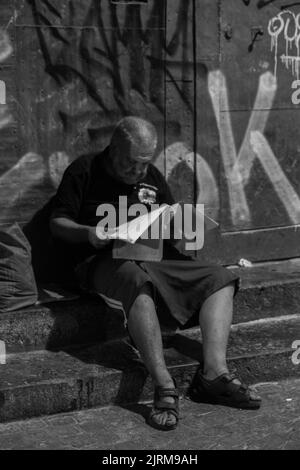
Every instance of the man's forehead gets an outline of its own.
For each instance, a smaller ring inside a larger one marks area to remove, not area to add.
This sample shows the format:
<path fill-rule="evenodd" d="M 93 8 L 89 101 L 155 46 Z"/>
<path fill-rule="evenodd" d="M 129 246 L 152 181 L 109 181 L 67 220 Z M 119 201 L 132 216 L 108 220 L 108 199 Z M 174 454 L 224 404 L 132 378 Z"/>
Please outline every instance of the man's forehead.
<path fill-rule="evenodd" d="M 147 144 L 143 145 L 136 145 L 131 143 L 128 147 L 126 154 L 126 156 L 129 160 L 134 161 L 142 162 L 151 161 L 154 157 L 156 149 L 156 144 L 152 142 L 152 143 Z"/>

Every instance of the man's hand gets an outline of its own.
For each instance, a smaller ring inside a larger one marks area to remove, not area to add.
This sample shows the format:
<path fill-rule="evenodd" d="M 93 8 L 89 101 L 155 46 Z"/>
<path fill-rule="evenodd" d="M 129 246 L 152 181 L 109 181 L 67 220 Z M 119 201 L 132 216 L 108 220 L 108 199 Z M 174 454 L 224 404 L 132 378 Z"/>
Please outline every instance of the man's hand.
<path fill-rule="evenodd" d="M 108 236 L 105 232 L 99 233 L 100 237 L 97 236 L 96 231 L 96 227 L 88 226 L 79 224 L 67 218 L 61 217 L 51 219 L 50 224 L 50 229 L 54 237 L 60 238 L 66 242 L 74 244 L 79 243 L 90 243 L 94 248 L 99 249 L 106 247 L 111 241 Z"/>
<path fill-rule="evenodd" d="M 96 233 L 96 227 L 90 227 L 88 230 L 88 240 L 89 242 L 94 248 L 99 249 L 106 247 L 111 241 L 108 237 L 108 235 L 104 232 L 99 233 L 99 237 Z"/>

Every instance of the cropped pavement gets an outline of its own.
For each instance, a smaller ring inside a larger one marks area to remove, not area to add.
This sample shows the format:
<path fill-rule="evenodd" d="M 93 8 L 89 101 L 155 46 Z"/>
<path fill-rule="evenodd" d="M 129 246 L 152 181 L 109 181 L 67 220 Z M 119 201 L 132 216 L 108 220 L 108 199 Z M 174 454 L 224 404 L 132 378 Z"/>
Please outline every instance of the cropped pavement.
<path fill-rule="evenodd" d="M 263 405 L 259 411 L 240 410 L 207 404 L 197 404 L 185 398 L 181 400 L 181 419 L 177 429 L 166 433 L 152 429 L 144 421 L 151 404 L 145 403 L 126 407 L 112 406 L 16 422 L 0 424 L 0 449 L 34 449 L 38 450 L 49 449 L 53 450 L 66 449 L 125 450 L 164 450 L 245 449 L 300 449 L 300 379 L 287 380 L 289 381 L 257 384 L 256 388 L 263 399 Z"/>

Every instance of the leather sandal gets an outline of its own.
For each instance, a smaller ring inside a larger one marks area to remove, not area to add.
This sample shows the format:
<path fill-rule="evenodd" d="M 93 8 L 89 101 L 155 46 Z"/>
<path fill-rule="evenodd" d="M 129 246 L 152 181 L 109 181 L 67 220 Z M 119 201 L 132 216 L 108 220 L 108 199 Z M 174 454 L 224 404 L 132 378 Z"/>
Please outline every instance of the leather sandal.
<path fill-rule="evenodd" d="M 149 425 L 157 429 L 165 431 L 174 430 L 177 426 L 179 419 L 179 393 L 174 379 L 173 378 L 175 387 L 173 388 L 167 388 L 159 386 L 155 387 L 154 397 L 154 401 L 152 409 L 148 417 L 147 421 Z M 176 423 L 169 425 L 167 423 L 163 425 L 156 422 L 154 418 L 164 412 L 168 412 L 176 418 Z M 167 397 L 174 399 L 174 403 L 168 403 L 162 400 Z"/>
<path fill-rule="evenodd" d="M 211 381 L 204 378 L 201 371 L 197 371 L 190 389 L 190 398 L 195 401 L 200 402 L 223 405 L 243 409 L 258 409 L 261 405 L 261 398 L 256 393 L 243 383 L 234 375 L 229 373 L 225 373 L 219 376 L 215 379 Z M 233 381 L 238 379 L 239 383 Z"/>

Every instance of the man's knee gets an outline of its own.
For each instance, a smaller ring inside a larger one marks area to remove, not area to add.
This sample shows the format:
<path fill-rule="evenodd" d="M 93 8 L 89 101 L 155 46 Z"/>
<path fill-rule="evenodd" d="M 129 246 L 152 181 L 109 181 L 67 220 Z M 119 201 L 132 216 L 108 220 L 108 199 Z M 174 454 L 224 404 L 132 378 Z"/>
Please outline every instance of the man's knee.
<path fill-rule="evenodd" d="M 153 299 L 153 287 L 150 282 L 146 282 L 141 288 L 130 310 L 130 314 L 133 311 L 137 311 L 141 313 L 146 309 L 151 309 L 155 308 L 154 302 Z"/>
<path fill-rule="evenodd" d="M 225 301 L 229 301 L 232 302 L 234 295 L 236 287 L 234 281 L 231 282 L 221 287 L 213 292 L 208 298 L 217 298 L 222 299 L 225 303 Z"/>
<path fill-rule="evenodd" d="M 219 295 L 234 296 L 238 289 L 238 278 L 234 277 L 232 272 L 225 268 L 221 267 L 216 269 L 211 273 L 210 280 L 213 292 L 219 292 Z"/>
<path fill-rule="evenodd" d="M 235 281 L 231 281 L 231 282 L 224 286 L 221 290 L 222 291 L 228 295 L 232 297 L 234 296 L 235 291 L 236 287 L 236 283 Z"/>
<path fill-rule="evenodd" d="M 139 296 L 147 296 L 153 299 L 153 287 L 151 283 L 150 282 L 146 282 L 141 288 L 139 292 Z"/>

